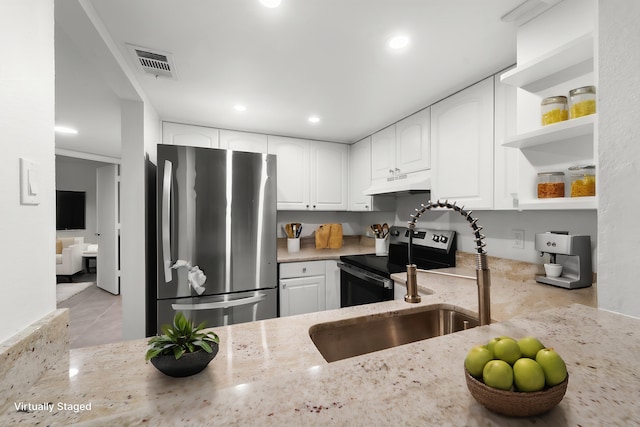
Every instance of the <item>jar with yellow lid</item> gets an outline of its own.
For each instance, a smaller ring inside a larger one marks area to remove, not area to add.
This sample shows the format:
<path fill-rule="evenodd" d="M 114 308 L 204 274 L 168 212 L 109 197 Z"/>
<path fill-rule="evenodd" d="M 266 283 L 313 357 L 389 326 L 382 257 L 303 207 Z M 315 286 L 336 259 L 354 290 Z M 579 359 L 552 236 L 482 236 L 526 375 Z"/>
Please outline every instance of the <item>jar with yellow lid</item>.
<path fill-rule="evenodd" d="M 574 89 L 569 92 L 570 100 L 570 118 L 572 119 L 596 113 L 596 90 L 595 86 L 586 86 Z"/>
<path fill-rule="evenodd" d="M 554 96 L 543 99 L 541 103 L 541 111 L 542 119 L 541 121 L 543 126 L 562 121 L 566 121 L 568 118 L 567 97 L 563 96 Z"/>
<path fill-rule="evenodd" d="M 595 196 L 596 192 L 596 188 L 595 165 L 587 165 L 583 166 L 578 166 L 570 167 L 571 185 L 571 197 L 576 197 Z"/>

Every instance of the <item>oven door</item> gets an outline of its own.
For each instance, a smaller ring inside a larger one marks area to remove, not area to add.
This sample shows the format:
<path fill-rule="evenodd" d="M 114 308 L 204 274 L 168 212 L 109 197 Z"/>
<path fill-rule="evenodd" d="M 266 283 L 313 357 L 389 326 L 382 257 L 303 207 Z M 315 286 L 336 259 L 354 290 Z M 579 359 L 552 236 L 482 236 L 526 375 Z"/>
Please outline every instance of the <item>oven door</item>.
<path fill-rule="evenodd" d="M 394 290 L 393 281 L 390 279 L 365 270 L 347 263 L 337 262 L 340 269 L 341 307 L 346 307 L 384 301 L 393 300 L 394 296 Z"/>

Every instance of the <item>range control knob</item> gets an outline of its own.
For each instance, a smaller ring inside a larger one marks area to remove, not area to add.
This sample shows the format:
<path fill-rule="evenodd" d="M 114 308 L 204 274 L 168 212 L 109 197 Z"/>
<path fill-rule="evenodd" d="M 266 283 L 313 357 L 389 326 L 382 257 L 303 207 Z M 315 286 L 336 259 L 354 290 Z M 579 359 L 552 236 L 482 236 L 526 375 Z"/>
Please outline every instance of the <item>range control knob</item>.
<path fill-rule="evenodd" d="M 445 245 L 448 241 L 448 237 L 444 235 L 441 235 L 440 237 L 440 241 L 441 243 L 445 243 Z"/>
<path fill-rule="evenodd" d="M 440 240 L 441 236 L 437 235 L 434 234 L 432 238 L 433 241 L 436 242 L 440 242 Z"/>

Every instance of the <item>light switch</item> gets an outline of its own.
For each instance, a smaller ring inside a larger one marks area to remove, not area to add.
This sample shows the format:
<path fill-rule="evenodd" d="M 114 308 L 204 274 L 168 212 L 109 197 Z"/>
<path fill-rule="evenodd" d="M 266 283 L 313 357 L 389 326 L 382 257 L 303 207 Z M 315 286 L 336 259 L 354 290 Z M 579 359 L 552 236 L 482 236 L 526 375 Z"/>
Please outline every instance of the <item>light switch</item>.
<path fill-rule="evenodd" d="M 40 203 L 39 188 L 40 185 L 39 180 L 39 163 L 34 162 L 20 157 L 20 184 L 21 204 L 26 205 L 37 205 Z"/>

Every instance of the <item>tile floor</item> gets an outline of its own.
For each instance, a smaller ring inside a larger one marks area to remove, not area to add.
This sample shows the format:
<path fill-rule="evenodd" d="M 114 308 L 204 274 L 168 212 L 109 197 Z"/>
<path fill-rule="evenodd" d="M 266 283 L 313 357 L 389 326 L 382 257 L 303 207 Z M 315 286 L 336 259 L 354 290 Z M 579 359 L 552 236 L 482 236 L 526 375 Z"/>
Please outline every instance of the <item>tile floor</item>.
<path fill-rule="evenodd" d="M 58 304 L 58 308 L 69 308 L 70 320 L 70 349 L 122 341 L 122 304 L 120 295 L 113 295 L 95 286 L 91 286 L 85 290 Z M 81 282 L 96 281 L 95 273 L 77 275 L 73 277 L 73 282 Z"/>

